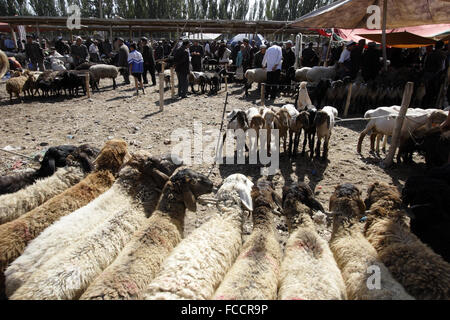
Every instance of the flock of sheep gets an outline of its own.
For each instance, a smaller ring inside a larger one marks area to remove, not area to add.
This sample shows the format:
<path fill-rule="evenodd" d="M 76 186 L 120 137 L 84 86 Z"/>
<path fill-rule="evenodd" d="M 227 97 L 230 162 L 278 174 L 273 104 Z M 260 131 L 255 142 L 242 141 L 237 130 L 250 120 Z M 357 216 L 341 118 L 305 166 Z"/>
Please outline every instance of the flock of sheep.
<path fill-rule="evenodd" d="M 420 212 L 420 195 L 415 195 L 415 184 L 405 186 L 403 198 L 396 188 L 377 182 L 369 188 L 366 200 L 362 200 L 360 190 L 349 183 L 338 186 L 330 199 L 329 208 L 333 223 L 331 239 L 328 243 L 317 232 L 315 215 L 327 213 L 308 185 L 299 183 L 284 187 L 281 195 L 274 191 L 273 185 L 264 178 L 254 183 L 241 173 L 226 177 L 216 193 L 217 214 L 186 237 L 183 234 L 186 209 L 195 212 L 201 197 L 216 190 L 209 178 L 182 166 L 181 161 L 173 156 L 155 157 L 141 150 L 131 156 L 123 140 L 109 140 L 100 151 L 85 144 L 79 147 L 63 146 L 52 148 L 46 155 L 39 170 L 0 178 L 0 260 L 2 293 L 10 299 L 322 299 L 450 299 L 450 271 L 448 248 L 431 240 L 440 238 L 449 220 L 423 222 L 426 211 Z M 278 241 L 274 219 L 275 215 L 286 216 L 290 237 L 283 251 Z M 252 215 L 254 230 L 243 244 L 243 223 L 249 211 Z M 415 211 L 415 218 L 409 218 L 403 207 L 405 200 Z M 429 179 L 441 179 L 450 172 L 448 166 Z M 376 270 L 379 277 L 373 284 L 371 270 Z M 422 242 L 422 235 L 433 244 L 431 248 Z"/>

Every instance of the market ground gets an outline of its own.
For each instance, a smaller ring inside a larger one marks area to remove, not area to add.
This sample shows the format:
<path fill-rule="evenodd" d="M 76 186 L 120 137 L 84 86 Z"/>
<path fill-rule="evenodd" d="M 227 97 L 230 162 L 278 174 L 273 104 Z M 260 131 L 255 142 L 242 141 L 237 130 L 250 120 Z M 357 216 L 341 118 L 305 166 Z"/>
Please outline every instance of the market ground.
<path fill-rule="evenodd" d="M 163 113 L 159 111 L 159 101 L 158 86 L 147 87 L 145 95 L 134 96 L 134 89 L 130 86 L 120 85 L 116 90 L 112 90 L 112 81 L 102 80 L 99 93 L 95 92 L 90 102 L 84 95 L 77 98 L 38 98 L 10 103 L 5 88 L 4 82 L 0 84 L 0 148 L 11 146 L 18 149 L 19 153 L 30 156 L 42 155 L 48 147 L 65 144 L 81 144 L 88 143 L 100 148 L 108 139 L 121 138 L 127 141 L 131 152 L 143 149 L 154 155 L 165 154 L 171 152 L 177 141 L 170 141 L 171 134 L 175 129 L 183 128 L 193 133 L 194 121 L 201 122 L 204 132 L 220 128 L 225 95 L 223 88 L 218 95 L 189 95 L 187 99 L 173 101 L 169 90 L 165 92 L 165 104 Z M 310 160 L 308 156 L 290 160 L 282 153 L 280 157 L 280 169 L 275 176 L 270 177 L 280 195 L 284 185 L 297 181 L 303 181 L 309 184 L 316 193 L 317 197 L 327 211 L 329 198 L 337 185 L 346 182 L 354 183 L 365 194 L 369 185 L 377 181 L 387 182 L 401 189 L 409 175 L 425 171 L 423 158 L 415 157 L 416 164 L 411 166 L 399 165 L 387 170 L 382 169 L 379 165 L 382 158 L 369 153 L 369 139 L 364 140 L 362 156 L 355 151 L 359 134 L 365 126 L 365 121 L 339 123 L 331 136 L 329 161 Z M 223 179 L 234 173 L 243 173 L 255 181 L 260 177 L 260 165 L 215 165 L 210 176 L 216 186 L 220 186 Z M 229 94 L 227 112 L 235 108 L 246 108 L 259 105 L 259 93 L 254 85 L 249 98 L 245 98 L 241 85 L 230 84 L 228 88 Z M 215 214 L 215 205 L 199 205 L 197 213 L 187 212 L 185 236 Z M 4 175 L 33 166 L 33 162 L 23 158 L 0 152 L 0 174 Z M 287 231 L 283 218 L 275 218 L 281 244 L 286 240 Z M 213 166 L 209 164 L 191 164 L 191 168 L 207 175 Z M 282 97 L 275 101 L 275 105 L 281 106 L 286 103 L 292 103 L 292 98 Z M 328 239 L 331 219 L 327 219 L 329 224 L 318 230 Z M 247 234 L 252 231 L 250 221 L 245 224 L 244 229 Z"/>

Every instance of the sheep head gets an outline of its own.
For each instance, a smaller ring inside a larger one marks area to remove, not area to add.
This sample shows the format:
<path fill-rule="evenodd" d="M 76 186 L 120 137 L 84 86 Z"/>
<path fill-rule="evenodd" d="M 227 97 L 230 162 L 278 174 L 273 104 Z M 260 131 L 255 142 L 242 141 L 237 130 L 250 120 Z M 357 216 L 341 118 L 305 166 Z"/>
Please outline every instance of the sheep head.
<path fill-rule="evenodd" d="M 396 188 L 385 183 L 380 182 L 376 182 L 370 186 L 367 192 L 367 197 L 365 200 L 365 204 L 368 209 L 375 203 L 382 202 L 382 206 L 386 209 L 400 209 L 402 204 L 401 196 L 399 192 Z"/>
<path fill-rule="evenodd" d="M 272 209 L 275 213 L 280 214 L 280 211 L 282 211 L 282 199 L 274 190 L 273 184 L 269 181 L 264 178 L 258 181 L 252 188 L 251 195 L 253 203 L 255 208 L 264 206 Z"/>
<path fill-rule="evenodd" d="M 219 201 L 218 204 L 218 208 L 221 212 L 223 207 L 230 207 L 234 205 L 243 205 L 247 210 L 252 211 L 253 209 L 253 204 L 251 194 L 251 190 L 254 184 L 247 177 L 241 174 L 233 174 L 226 178 L 223 182 L 222 186 L 218 191 L 216 196 Z"/>
<path fill-rule="evenodd" d="M 88 144 L 83 144 L 77 148 L 70 154 L 67 157 L 66 161 L 69 166 L 75 162 L 80 164 L 84 172 L 88 173 L 92 171 L 94 168 L 93 160 L 97 157 L 99 153 L 99 149 L 92 146 Z"/>
<path fill-rule="evenodd" d="M 332 211 L 347 218 L 361 217 L 365 215 L 366 206 L 365 205 L 361 198 L 361 192 L 358 188 L 351 184 L 344 184 L 337 186 L 333 194 L 330 199 L 329 207 L 330 211 Z"/>
<path fill-rule="evenodd" d="M 212 192 L 213 186 L 212 181 L 208 179 L 205 175 L 195 172 L 189 169 L 183 169 L 170 178 L 171 185 L 173 186 L 175 191 L 173 195 L 177 200 L 183 201 L 185 207 L 194 212 L 196 211 L 196 202 L 197 198 L 204 194 Z"/>
<path fill-rule="evenodd" d="M 291 117 L 288 111 L 283 109 L 280 109 L 276 114 L 277 120 L 279 121 L 280 125 L 286 128 L 289 128 Z"/>
<path fill-rule="evenodd" d="M 302 182 L 298 183 L 293 183 L 290 187 L 286 186 L 283 189 L 283 196 L 282 201 L 284 209 L 285 208 L 296 202 L 304 203 L 303 204 L 314 210 L 325 212 L 323 206 L 314 198 L 314 194 L 311 188 L 306 184 Z"/>
<path fill-rule="evenodd" d="M 94 162 L 97 166 L 97 170 L 108 170 L 115 174 L 119 171 L 123 164 L 130 160 L 131 156 L 127 149 L 127 145 L 125 141 L 120 139 L 114 139 L 107 141 L 105 145 L 100 152 L 98 156 Z"/>

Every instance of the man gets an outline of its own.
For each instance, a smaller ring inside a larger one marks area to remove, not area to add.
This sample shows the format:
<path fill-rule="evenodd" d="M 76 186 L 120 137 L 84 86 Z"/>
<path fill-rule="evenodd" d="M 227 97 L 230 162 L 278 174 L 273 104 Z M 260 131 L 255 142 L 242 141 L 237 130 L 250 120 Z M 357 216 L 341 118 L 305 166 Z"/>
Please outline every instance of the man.
<path fill-rule="evenodd" d="M 68 54 L 70 54 L 70 48 L 63 40 L 62 36 L 59 36 L 55 44 L 55 48 L 59 54 L 63 55 Z"/>
<path fill-rule="evenodd" d="M 194 44 L 190 49 L 191 58 L 192 68 L 193 71 L 201 72 L 201 60 L 204 54 L 203 47 L 199 45 L 199 44 L 198 40 L 194 40 Z"/>
<path fill-rule="evenodd" d="M 358 44 L 351 52 L 350 56 L 351 62 L 351 79 L 355 79 L 361 67 L 362 57 L 363 52 L 366 44 L 366 40 L 365 39 L 361 39 Z"/>
<path fill-rule="evenodd" d="M 268 48 L 265 54 L 262 65 L 266 67 L 267 71 L 267 81 L 268 87 L 266 96 L 270 96 L 270 99 L 274 100 L 276 98 L 278 90 L 277 86 L 273 86 L 273 84 L 279 84 L 282 64 L 282 50 L 280 46 L 275 42 L 270 48 Z"/>
<path fill-rule="evenodd" d="M 186 98 L 187 93 L 188 89 L 188 84 L 189 64 L 189 54 L 188 52 L 190 43 L 189 40 L 184 40 L 181 47 L 175 52 L 174 61 L 176 66 L 175 69 L 177 74 L 178 84 L 178 95 L 180 99 Z"/>
<path fill-rule="evenodd" d="M 282 69 L 285 71 L 294 66 L 295 62 L 295 54 L 293 50 L 292 49 L 293 44 L 291 40 L 288 40 L 286 43 L 286 47 L 283 51 L 283 60 Z"/>
<path fill-rule="evenodd" d="M 255 40 L 252 40 L 250 48 L 250 53 L 251 61 L 250 66 L 253 66 L 254 62 L 254 58 L 256 54 L 259 50 L 258 46 L 257 45 Z"/>
<path fill-rule="evenodd" d="M 340 73 L 339 78 L 343 78 L 347 76 L 351 76 L 352 65 L 351 60 L 351 51 L 355 48 L 356 44 L 354 41 L 350 41 L 346 46 L 342 52 L 340 57 L 338 63 L 341 66 L 339 74 Z"/>
<path fill-rule="evenodd" d="M 96 40 L 92 42 L 89 47 L 90 61 L 95 62 L 99 62 L 100 60 L 100 55 L 98 45 L 98 40 L 97 42 Z"/>
<path fill-rule="evenodd" d="M 251 47 L 247 38 L 245 38 L 243 39 L 244 49 L 242 53 L 243 57 L 242 56 L 243 60 L 242 62 L 243 70 L 244 74 L 250 68 L 252 64 Z"/>
<path fill-rule="evenodd" d="M 427 95 L 426 93 L 427 100 L 429 105 L 434 105 L 436 101 L 437 96 L 439 95 L 440 81 L 442 73 L 445 67 L 446 53 L 443 51 L 444 43 L 443 41 L 438 41 L 435 45 L 435 50 L 428 54 L 425 59 L 424 66 L 424 75 L 423 77 L 425 81 Z"/>
<path fill-rule="evenodd" d="M 32 69 L 33 71 L 37 71 L 37 67 L 39 66 L 39 71 L 45 71 L 44 63 L 44 52 L 39 43 L 35 42 L 31 36 L 29 35 L 26 36 L 27 42 L 25 46 L 25 51 L 27 58 L 31 60 L 32 65 Z"/>
<path fill-rule="evenodd" d="M 123 38 L 119 38 L 118 41 L 119 50 L 118 67 L 124 67 L 123 72 L 122 74 L 125 82 L 123 83 L 127 84 L 130 84 L 128 67 L 128 62 L 129 48 L 125 45 L 124 40 Z"/>
<path fill-rule="evenodd" d="M 365 82 L 367 82 L 376 78 L 382 66 L 380 61 L 381 53 L 376 47 L 376 43 L 371 41 L 368 45 L 368 49 L 363 53 L 361 66 L 362 70 L 362 75 Z"/>
<path fill-rule="evenodd" d="M 147 72 L 149 72 L 151 76 L 152 80 L 152 85 L 154 86 L 156 85 L 155 68 L 155 61 L 153 53 L 153 48 L 148 44 L 148 40 L 145 36 L 141 38 L 142 48 L 142 53 L 144 61 L 143 76 L 143 82 L 144 84 L 148 84 L 147 76 Z"/>
<path fill-rule="evenodd" d="M 211 50 L 210 46 L 209 41 L 206 41 L 205 46 L 204 44 L 204 48 L 205 56 L 211 56 Z"/>
<path fill-rule="evenodd" d="M 71 47 L 71 54 L 73 58 L 75 67 L 81 64 L 89 61 L 89 53 L 87 47 L 83 44 L 82 43 L 82 38 L 78 36 L 75 43 Z"/>
<path fill-rule="evenodd" d="M 230 58 L 233 62 L 235 62 L 238 54 L 241 49 L 241 46 L 242 42 L 240 41 L 238 41 L 236 45 L 232 48 L 232 50 Z"/>
<path fill-rule="evenodd" d="M 304 49 L 302 53 L 302 57 L 301 59 L 303 68 L 304 67 L 313 67 L 317 65 L 319 59 L 317 54 L 313 49 L 313 44 L 311 41 L 308 46 L 308 48 Z"/>
<path fill-rule="evenodd" d="M 263 45 L 260 46 L 260 51 L 259 51 L 255 54 L 253 64 L 253 68 L 263 68 L 263 65 L 262 65 L 264 57 L 266 52 L 267 46 L 263 44 Z"/>

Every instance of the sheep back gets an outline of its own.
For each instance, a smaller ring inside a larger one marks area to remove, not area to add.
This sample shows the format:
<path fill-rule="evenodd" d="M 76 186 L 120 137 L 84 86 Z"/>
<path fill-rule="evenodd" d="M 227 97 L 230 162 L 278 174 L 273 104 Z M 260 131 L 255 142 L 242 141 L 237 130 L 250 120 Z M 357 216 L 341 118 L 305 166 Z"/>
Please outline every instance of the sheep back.
<path fill-rule="evenodd" d="M 119 70 L 116 66 L 103 64 L 96 64 L 98 65 L 94 65 L 89 68 L 89 71 L 91 71 L 96 81 L 97 81 L 104 78 L 115 78 L 119 75 Z"/>

